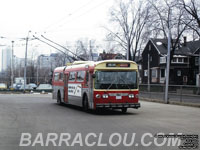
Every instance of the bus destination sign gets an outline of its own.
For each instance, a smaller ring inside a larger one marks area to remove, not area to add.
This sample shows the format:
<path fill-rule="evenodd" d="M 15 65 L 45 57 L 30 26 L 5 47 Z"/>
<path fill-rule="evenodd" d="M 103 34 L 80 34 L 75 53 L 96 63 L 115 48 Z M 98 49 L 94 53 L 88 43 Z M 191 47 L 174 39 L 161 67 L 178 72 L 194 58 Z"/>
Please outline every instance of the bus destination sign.
<path fill-rule="evenodd" d="M 130 63 L 108 63 L 107 62 L 106 67 L 130 67 Z"/>

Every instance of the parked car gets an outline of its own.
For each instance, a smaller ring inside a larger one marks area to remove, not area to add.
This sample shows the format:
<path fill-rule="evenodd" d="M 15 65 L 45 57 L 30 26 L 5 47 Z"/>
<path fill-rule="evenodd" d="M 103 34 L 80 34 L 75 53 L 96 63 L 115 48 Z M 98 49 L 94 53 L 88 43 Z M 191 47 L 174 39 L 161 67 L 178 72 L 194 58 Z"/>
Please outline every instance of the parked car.
<path fill-rule="evenodd" d="M 28 90 L 30 89 L 30 86 L 29 85 L 25 85 L 25 89 Z M 23 83 L 19 89 L 22 90 L 24 89 L 24 85 Z"/>
<path fill-rule="evenodd" d="M 30 89 L 36 89 L 37 87 L 38 86 L 34 83 L 29 83 L 28 85 Z"/>
<path fill-rule="evenodd" d="M 52 90 L 52 85 L 50 84 L 41 84 L 35 89 L 38 90 Z"/>
<path fill-rule="evenodd" d="M 4 83 L 0 83 L 0 89 L 7 89 L 7 85 Z"/>
<path fill-rule="evenodd" d="M 16 83 L 18 84 L 13 84 L 13 88 L 17 90 L 20 90 L 22 86 L 22 83 Z"/>

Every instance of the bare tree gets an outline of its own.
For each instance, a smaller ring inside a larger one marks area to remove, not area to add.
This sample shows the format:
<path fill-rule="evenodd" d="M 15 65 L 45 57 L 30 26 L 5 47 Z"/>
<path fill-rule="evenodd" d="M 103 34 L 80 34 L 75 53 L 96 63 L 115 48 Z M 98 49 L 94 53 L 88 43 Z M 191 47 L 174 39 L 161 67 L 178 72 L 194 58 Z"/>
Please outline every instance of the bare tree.
<path fill-rule="evenodd" d="M 86 38 L 82 39 L 80 39 L 75 42 L 75 53 L 77 56 L 81 56 L 80 57 L 85 59 L 86 60 L 93 60 L 93 55 L 91 54 L 95 51 L 96 45 L 95 41 L 96 42 L 93 38 L 93 40 L 89 40 Z"/>
<path fill-rule="evenodd" d="M 151 22 L 154 31 L 156 30 L 158 34 L 160 32 L 159 36 L 163 37 L 166 39 L 167 39 L 167 35 L 169 28 L 171 31 L 171 59 L 172 61 L 173 57 L 175 51 L 180 45 L 180 41 L 183 34 L 188 28 L 188 24 L 192 21 L 186 23 L 184 22 L 184 18 L 183 20 L 185 14 L 181 7 L 178 5 L 178 1 L 170 0 L 172 1 L 166 0 L 163 1 L 159 0 L 149 0 L 149 1 L 153 7 L 153 8 L 151 11 L 151 12 L 154 17 L 152 20 L 154 22 Z M 171 16 L 171 21 L 170 18 L 170 14 Z M 173 9 L 173 13 L 172 11 Z"/>
<path fill-rule="evenodd" d="M 190 0 L 186 2 L 184 1 L 186 0 L 179 0 L 179 3 L 184 10 L 186 11 L 188 15 L 185 19 L 186 24 L 189 20 L 190 23 L 188 25 L 190 28 L 191 30 L 192 28 L 193 32 L 194 30 L 200 39 L 200 2 L 197 0 Z"/>
<path fill-rule="evenodd" d="M 125 1 L 120 0 L 119 2 L 118 0 L 117 6 L 114 6 L 111 11 L 111 23 L 112 21 L 116 30 L 105 28 L 109 31 L 110 36 L 112 36 L 114 41 L 118 43 L 121 47 L 123 49 L 127 52 L 127 59 L 131 60 L 131 52 L 134 60 L 137 52 L 140 48 L 142 41 L 143 43 L 142 36 L 144 32 L 144 28 L 149 18 L 149 5 L 143 1 L 139 0 L 140 1 L 131 0 L 127 2 Z"/>

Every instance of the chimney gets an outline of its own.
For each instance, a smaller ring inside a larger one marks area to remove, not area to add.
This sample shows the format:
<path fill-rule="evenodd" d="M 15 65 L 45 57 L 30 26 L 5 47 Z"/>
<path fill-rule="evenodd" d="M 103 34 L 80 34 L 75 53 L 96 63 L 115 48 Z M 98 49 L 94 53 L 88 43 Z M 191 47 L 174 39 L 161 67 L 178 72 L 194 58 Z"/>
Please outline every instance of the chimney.
<path fill-rule="evenodd" d="M 186 46 L 187 38 L 186 36 L 182 37 L 184 38 L 184 46 Z"/>

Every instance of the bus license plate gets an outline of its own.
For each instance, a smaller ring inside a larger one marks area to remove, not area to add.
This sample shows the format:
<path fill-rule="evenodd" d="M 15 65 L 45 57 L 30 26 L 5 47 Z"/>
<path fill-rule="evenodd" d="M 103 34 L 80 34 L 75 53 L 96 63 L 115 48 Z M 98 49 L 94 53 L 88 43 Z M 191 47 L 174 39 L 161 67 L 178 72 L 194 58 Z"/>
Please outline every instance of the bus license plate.
<path fill-rule="evenodd" d="M 116 99 L 122 99 L 122 96 L 116 96 Z"/>

